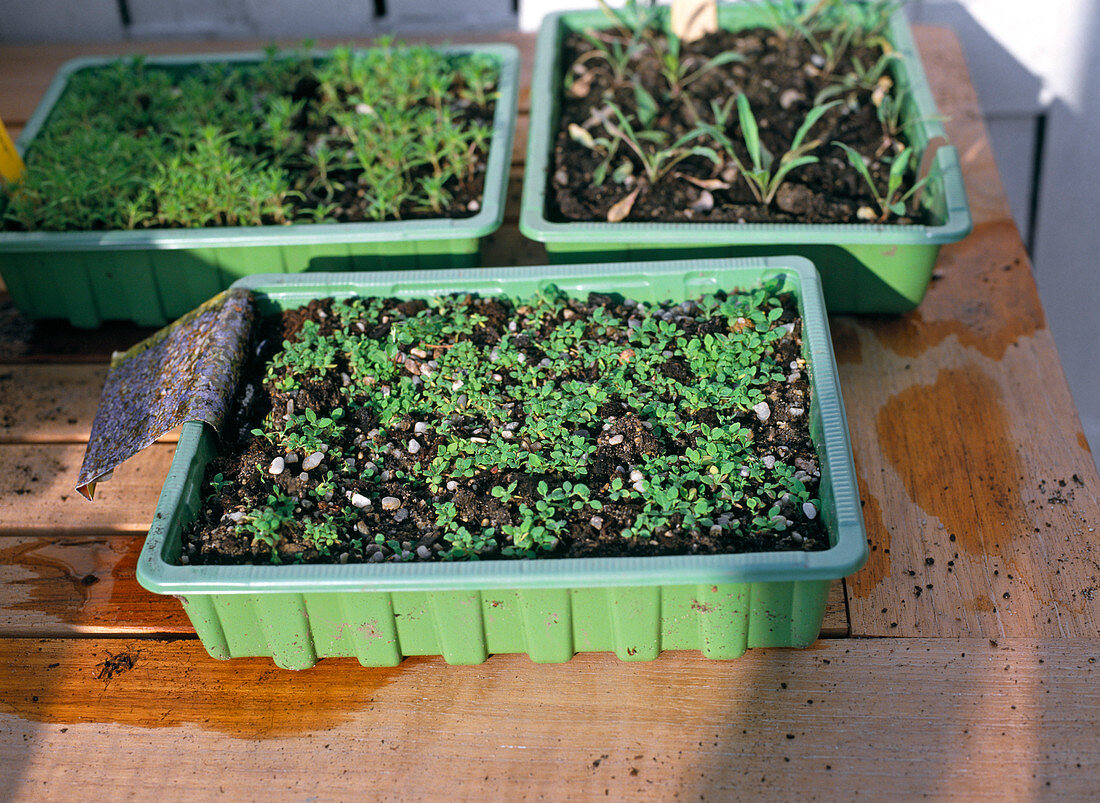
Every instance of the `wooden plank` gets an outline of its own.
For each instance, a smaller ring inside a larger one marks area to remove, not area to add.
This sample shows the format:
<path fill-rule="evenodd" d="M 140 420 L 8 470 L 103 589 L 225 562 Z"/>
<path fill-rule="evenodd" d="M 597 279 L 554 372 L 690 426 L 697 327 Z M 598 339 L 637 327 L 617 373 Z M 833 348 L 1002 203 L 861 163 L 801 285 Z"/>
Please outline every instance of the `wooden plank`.
<path fill-rule="evenodd" d="M 1011 219 L 958 44 L 948 32 L 922 28 L 919 38 L 941 110 L 948 115 L 949 137 L 960 149 L 976 226 L 970 238 L 943 249 L 933 285 L 919 309 L 898 318 L 834 317 L 832 325 L 872 550 L 871 562 L 848 583 L 853 636 L 1097 636 L 1100 624 L 1100 546 L 1094 533 L 1100 522 L 1100 484 L 1046 322 L 1022 244 Z"/>
<path fill-rule="evenodd" d="M 4 400 L 0 412 L 0 443 L 86 443 L 106 374 L 106 365 L 83 365 L 53 364 L 0 366 L 0 399 Z"/>
<path fill-rule="evenodd" d="M 0 538 L 0 636 L 48 637 L 99 634 L 128 636 L 190 634 L 194 631 L 175 597 L 152 594 L 139 586 L 135 578 L 137 559 L 144 542 L 142 535 L 96 536 L 73 536 L 19 537 Z"/>
<path fill-rule="evenodd" d="M 113 479 L 98 486 L 95 502 L 85 501 L 74 489 L 85 446 L 81 444 L 0 444 L 0 463 L 5 469 L 0 475 L 0 535 L 97 535 L 147 531 L 154 512 L 157 499 L 174 451 L 174 444 L 156 444 L 133 458 L 116 471 Z"/>
<path fill-rule="evenodd" d="M 824 642 L 809 650 L 754 651 L 733 662 L 713 662 L 676 652 L 649 663 L 623 663 L 605 655 L 582 655 L 563 665 L 535 665 L 523 656 L 498 656 L 477 667 L 450 667 L 435 659 L 409 659 L 397 668 L 363 669 L 353 660 L 327 660 L 302 674 L 278 670 L 267 660 L 212 661 L 194 641 L 0 639 L 0 660 L 5 668 L 5 694 L 0 697 L 0 768 L 11 798 L 71 799 L 93 788 L 123 789 L 138 798 L 162 795 L 168 783 L 175 797 L 251 796 L 261 784 L 266 794 L 337 798 L 360 797 L 366 780 L 375 799 L 481 799 L 488 787 L 502 800 L 546 796 L 683 799 L 913 797 L 1092 798 L 1100 766 L 1100 740 L 1092 714 L 1100 704 L 1096 641 L 874 639 Z M 133 668 L 105 675 L 106 660 L 133 659 Z"/>

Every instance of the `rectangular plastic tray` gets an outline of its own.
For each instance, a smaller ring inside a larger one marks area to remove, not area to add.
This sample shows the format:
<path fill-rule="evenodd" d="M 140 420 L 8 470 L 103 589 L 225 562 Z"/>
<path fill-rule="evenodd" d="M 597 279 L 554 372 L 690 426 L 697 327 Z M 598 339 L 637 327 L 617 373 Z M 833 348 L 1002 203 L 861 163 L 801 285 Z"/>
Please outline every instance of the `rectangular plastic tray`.
<path fill-rule="evenodd" d="M 0 232 L 0 272 L 17 308 L 29 318 L 68 318 L 75 326 L 95 327 L 105 320 L 129 320 L 142 325 L 160 326 L 188 311 L 242 277 L 260 272 L 353 271 L 405 267 L 466 267 L 479 264 L 480 239 L 499 229 L 503 216 L 515 124 L 519 74 L 519 53 L 511 44 L 487 44 L 440 48 L 448 52 L 489 54 L 499 62 L 500 78 L 481 209 L 471 218 L 277 226 L 78 232 Z M 21 154 L 28 152 L 75 71 L 99 68 L 115 59 L 85 58 L 67 62 L 59 70 L 16 144 Z M 266 57 L 261 52 L 150 57 L 146 64 L 181 68 L 209 62 L 257 62 Z"/>
<path fill-rule="evenodd" d="M 546 195 L 551 153 L 558 125 L 562 78 L 561 47 L 564 36 L 571 31 L 610 26 L 602 10 L 548 14 L 539 32 L 531 91 L 531 118 L 519 227 L 525 236 L 544 243 L 553 263 L 796 254 L 812 260 L 820 271 L 829 312 L 896 313 L 915 308 L 924 297 L 940 246 L 963 238 L 971 229 L 971 217 L 955 148 L 942 144 L 935 153 L 930 180 L 923 190 L 924 203 L 937 221 L 932 225 L 852 224 L 778 224 L 609 222 L 552 222 L 546 216 Z M 897 88 L 909 90 L 910 104 L 905 118 L 921 120 L 908 130 L 914 144 L 921 153 L 930 143 L 947 143 L 907 20 L 899 9 L 891 20 L 887 36 L 900 56 L 893 73 Z M 719 25 L 731 31 L 769 23 L 765 12 L 759 4 L 738 3 L 719 5 Z"/>
<path fill-rule="evenodd" d="M 262 312 L 273 312 L 323 297 L 377 296 L 411 298 L 458 292 L 524 297 L 550 284 L 582 298 L 592 291 L 620 294 L 643 301 L 683 300 L 724 289 L 749 288 L 776 276 L 798 299 L 803 322 L 803 342 L 812 386 L 811 433 L 820 459 L 822 514 L 832 544 L 828 550 L 696 556 L 483 561 L 479 562 L 284 566 L 179 566 L 182 526 L 196 517 L 204 468 L 216 451 L 216 436 L 199 422 L 185 424 L 137 569 L 138 583 L 156 593 L 178 595 L 206 649 L 213 657 L 272 656 L 279 666 L 299 669 L 327 656 L 355 656 L 365 665 L 395 665 L 406 655 L 441 655 L 452 664 L 480 663 L 491 653 L 526 652 L 535 662 L 566 662 L 577 651 L 614 651 L 622 660 L 649 660 L 665 649 L 696 649 L 709 658 L 735 658 L 751 647 L 806 647 L 818 637 L 830 583 L 858 569 L 868 556 L 856 485 L 850 442 L 819 282 L 812 265 L 801 258 L 783 258 L 423 272 L 249 277 L 236 284 L 256 292 Z"/>

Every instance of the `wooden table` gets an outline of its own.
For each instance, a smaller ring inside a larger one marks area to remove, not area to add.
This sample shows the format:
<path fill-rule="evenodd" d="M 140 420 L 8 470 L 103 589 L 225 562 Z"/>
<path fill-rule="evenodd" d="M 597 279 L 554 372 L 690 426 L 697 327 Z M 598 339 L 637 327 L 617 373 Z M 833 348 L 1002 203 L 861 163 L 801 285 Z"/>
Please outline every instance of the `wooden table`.
<path fill-rule="evenodd" d="M 205 655 L 175 600 L 147 594 L 134 582 L 134 564 L 174 447 L 169 438 L 131 461 L 90 505 L 72 491 L 110 351 L 136 342 L 145 332 L 118 324 L 91 332 L 23 321 L 8 305 L 0 310 L 0 666 L 0 796 L 71 797 L 99 790 L 113 795 L 355 797 L 681 796 L 685 797 L 987 794 L 998 797 L 1096 793 L 1100 763 L 1100 631 L 1100 483 L 1065 381 L 1025 253 L 1009 213 L 958 41 L 946 30 L 918 27 L 917 36 L 950 137 L 960 151 L 976 225 L 969 239 L 943 250 L 935 281 L 919 310 L 899 318 L 832 318 L 872 554 L 868 566 L 835 590 L 822 638 L 812 649 L 753 651 L 735 662 L 710 662 L 690 653 L 668 653 L 650 664 L 626 664 L 604 654 L 582 654 L 566 665 L 536 665 L 524 656 L 498 655 L 479 667 L 449 667 L 437 659 L 409 659 L 394 669 L 363 669 L 353 660 L 327 660 L 300 674 L 278 670 L 267 658 L 218 662 Z M 53 45 L 0 50 L 0 116 L 18 130 L 63 59 L 113 49 Z M 539 263 L 546 254 L 519 236 L 515 223 L 527 121 L 524 91 L 505 228 L 488 243 L 486 264 Z M 256 43 L 171 43 L 140 46 L 154 51 L 223 50 Z M 528 86 L 533 38 L 507 33 L 523 52 Z"/>

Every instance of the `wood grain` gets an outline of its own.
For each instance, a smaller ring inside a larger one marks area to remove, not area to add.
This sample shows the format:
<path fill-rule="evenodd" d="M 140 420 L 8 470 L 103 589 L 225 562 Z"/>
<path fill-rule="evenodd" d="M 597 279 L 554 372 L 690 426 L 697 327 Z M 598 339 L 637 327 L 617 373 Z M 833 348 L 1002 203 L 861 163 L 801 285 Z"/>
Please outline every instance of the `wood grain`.
<path fill-rule="evenodd" d="M 918 38 L 927 63 L 938 65 L 931 80 L 951 138 L 960 152 L 976 225 L 969 238 L 943 249 L 929 294 L 917 310 L 896 318 L 834 317 L 832 327 L 872 550 L 871 562 L 848 582 L 854 636 L 1097 636 L 1100 628 L 1100 539 L 1100 485 L 1047 325 L 1027 258 L 1006 204 L 962 56 L 954 37 L 923 29 Z"/>
<path fill-rule="evenodd" d="M 7 692 L 0 697 L 0 772 L 13 798 L 71 798 L 93 787 L 121 789 L 138 798 L 165 794 L 187 798 L 245 795 L 262 785 L 265 794 L 357 798 L 368 783 L 372 799 L 459 799 L 559 797 L 626 799 L 985 797 L 997 799 L 1092 798 L 1100 765 L 1100 739 L 1091 714 L 1100 706 L 1096 640 L 1009 641 L 904 639 L 824 641 L 811 650 L 754 651 L 733 662 L 709 662 L 685 653 L 670 653 L 651 663 L 627 664 L 599 654 L 582 655 L 565 665 L 535 665 L 524 656 L 496 656 L 480 667 L 449 667 L 434 659 L 410 659 L 393 669 L 363 669 L 352 660 L 330 660 L 299 674 L 278 670 L 267 660 L 212 661 L 194 641 L 0 640 Z M 134 658 L 133 668 L 106 678 L 103 664 L 114 654 Z"/>
<path fill-rule="evenodd" d="M 0 537 L 0 636 L 55 637 L 92 634 L 126 636 L 193 634 L 193 630 L 179 602 L 174 597 L 153 594 L 138 586 L 135 577 L 137 559 L 145 539 L 139 535 L 91 536 Z"/>
<path fill-rule="evenodd" d="M 149 333 L 117 324 L 86 332 L 52 322 L 28 323 L 0 301 L 0 511 L 0 779 L 3 798 L 77 797 L 96 783 L 134 795 L 249 796 L 257 788 L 289 796 L 361 797 L 365 781 L 379 799 L 549 796 L 698 798 L 906 796 L 1095 797 L 1100 741 L 1092 721 L 1097 705 L 1100 486 L 1003 192 L 958 42 L 948 30 L 919 27 L 915 33 L 951 137 L 960 152 L 976 227 L 970 239 L 944 249 L 928 297 L 917 311 L 897 318 L 835 317 L 832 324 L 872 551 L 869 564 L 831 595 L 824 635 L 851 635 L 888 638 L 826 638 L 807 651 L 753 651 L 735 662 L 709 662 L 692 653 L 671 653 L 650 664 L 623 664 L 606 655 L 581 655 L 566 665 L 534 665 L 524 656 L 496 656 L 480 667 L 448 667 L 436 659 L 410 659 L 395 669 L 362 669 L 355 661 L 327 660 L 303 674 L 282 672 L 266 659 L 215 662 L 195 642 L 176 600 L 145 593 L 133 579 L 133 566 L 173 451 L 170 443 L 157 445 L 125 466 L 90 505 L 72 491 L 106 359 Z M 100 46 L 6 47 L 0 50 L 0 117 L 21 126 L 62 60 L 91 52 L 232 50 L 258 43 L 174 42 Z M 488 265 L 542 264 L 546 252 L 516 230 L 521 170 L 512 167 L 505 226 L 484 245 Z M 106 678 L 104 661 L 119 653 L 135 657 L 134 669 Z M 528 83 L 533 36 L 485 34 L 520 44 Z M 515 156 L 521 158 L 527 117 L 521 116 Z"/>
<path fill-rule="evenodd" d="M 147 531 L 161 487 L 174 451 L 174 444 L 156 444 L 128 461 L 115 472 L 113 479 L 98 486 L 94 503 L 84 500 L 74 489 L 85 446 L 81 444 L 0 444 L 0 464 L 5 468 L 0 474 L 0 535 L 37 535 L 72 534 L 97 535 Z"/>
<path fill-rule="evenodd" d="M 0 443 L 86 443 L 106 374 L 106 365 L 0 365 L 0 398 L 3 402 L 0 412 Z"/>

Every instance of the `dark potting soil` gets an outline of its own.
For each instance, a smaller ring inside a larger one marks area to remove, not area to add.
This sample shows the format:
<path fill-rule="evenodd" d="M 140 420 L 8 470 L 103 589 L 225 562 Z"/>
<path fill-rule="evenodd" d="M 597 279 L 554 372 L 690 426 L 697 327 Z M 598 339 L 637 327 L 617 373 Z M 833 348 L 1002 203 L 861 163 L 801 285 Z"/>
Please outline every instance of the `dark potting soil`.
<path fill-rule="evenodd" d="M 807 137 L 821 143 L 812 153 L 821 161 L 791 170 L 769 207 L 758 202 L 730 160 L 720 168 L 703 156 L 689 156 L 654 185 L 648 183 L 638 158 L 623 144 L 602 185 L 593 178 L 603 157 L 570 136 L 569 125 L 581 125 L 595 137 L 608 136 L 599 118 L 614 119 L 611 102 L 640 130 L 635 82 L 639 83 L 660 106 L 652 129 L 669 133 L 668 144 L 702 124 L 715 122 L 711 103 L 733 108 L 726 130 L 744 164 L 749 164 L 732 98 L 744 92 L 757 119 L 762 143 L 777 159 L 786 152 L 819 93 L 853 70 L 853 59 L 865 67 L 876 63 L 883 51 L 879 46 L 853 48 L 829 76 L 819 68 L 822 62 L 803 38 L 782 39 L 769 29 L 757 28 L 734 32 L 721 31 L 682 45 L 681 60 L 688 75 L 715 56 L 731 51 L 741 54 L 745 60 L 721 64 L 677 93 L 670 88 L 656 51 L 647 47 L 632 61 L 626 77 L 617 81 L 607 61 L 593 55 L 593 45 L 575 32 L 564 37 L 562 62 L 569 80 L 563 85 L 560 118 L 555 136 L 545 214 L 553 221 L 605 221 L 612 207 L 640 185 L 641 190 L 626 217 L 627 221 L 699 222 L 874 223 L 868 211 L 880 211 L 868 186 L 833 140 L 844 142 L 864 156 L 879 191 L 885 193 L 890 166 L 884 157 L 891 158 L 907 144 L 885 135 L 877 116 L 873 89 L 853 89 L 838 96 L 845 101 L 828 111 Z M 918 202 L 919 192 L 908 200 L 905 213 L 886 222 L 900 224 L 932 222 Z M 612 179 L 613 169 L 629 158 L 634 173 L 621 184 Z M 690 143 L 723 151 L 714 139 L 705 136 Z M 601 36 L 626 42 L 616 31 L 602 31 Z M 662 35 L 657 42 L 662 52 L 668 47 Z M 915 180 L 910 173 L 905 188 Z"/>
<path fill-rule="evenodd" d="M 245 367 L 231 416 L 223 428 L 221 454 L 207 466 L 199 518 L 184 529 L 182 564 L 297 563 L 494 558 L 671 555 L 828 548 L 828 537 L 817 510 L 820 470 L 808 431 L 811 397 L 795 299 L 761 290 L 674 305 L 645 305 L 592 293 L 586 301 L 543 296 L 525 303 L 466 295 L 432 300 L 315 301 L 264 320 L 255 337 L 255 360 Z"/>

